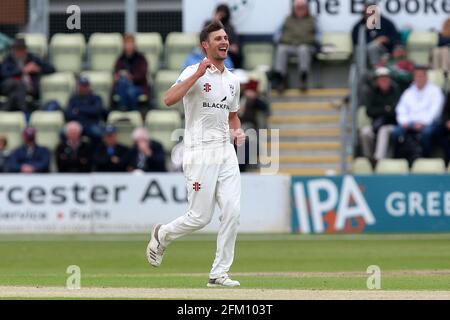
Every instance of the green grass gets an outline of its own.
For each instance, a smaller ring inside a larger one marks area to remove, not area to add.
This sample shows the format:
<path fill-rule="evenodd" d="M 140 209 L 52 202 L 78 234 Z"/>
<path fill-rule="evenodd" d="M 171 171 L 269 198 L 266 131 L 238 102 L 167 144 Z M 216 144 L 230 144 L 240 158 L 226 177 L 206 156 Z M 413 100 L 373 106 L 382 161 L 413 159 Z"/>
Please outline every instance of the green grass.
<path fill-rule="evenodd" d="M 382 277 L 382 288 L 389 290 L 450 290 L 450 273 L 426 275 L 399 274 L 389 275 L 389 271 L 408 270 L 450 270 L 450 235 L 424 236 L 409 236 L 403 241 L 400 237 L 377 235 L 360 237 L 352 240 L 345 236 L 318 237 L 270 235 L 264 236 L 241 235 L 237 242 L 235 262 L 230 273 L 276 273 L 291 272 L 304 273 L 315 272 L 312 276 L 282 275 L 276 276 L 272 275 L 258 276 L 242 274 L 237 278 L 245 288 L 265 288 L 280 289 L 285 288 L 308 289 L 366 289 L 366 270 L 369 265 L 377 265 L 388 274 Z M 174 243 L 168 248 L 162 268 L 156 269 L 149 266 L 145 257 L 146 237 L 142 236 L 21 236 L 0 236 L 0 285 L 64 286 L 67 278 L 66 270 L 69 265 L 78 265 L 82 271 L 82 287 L 203 288 L 215 254 L 215 237 L 210 235 L 195 235 Z M 358 272 L 360 275 L 321 275 L 317 272 Z M 200 273 L 187 276 L 179 273 Z"/>

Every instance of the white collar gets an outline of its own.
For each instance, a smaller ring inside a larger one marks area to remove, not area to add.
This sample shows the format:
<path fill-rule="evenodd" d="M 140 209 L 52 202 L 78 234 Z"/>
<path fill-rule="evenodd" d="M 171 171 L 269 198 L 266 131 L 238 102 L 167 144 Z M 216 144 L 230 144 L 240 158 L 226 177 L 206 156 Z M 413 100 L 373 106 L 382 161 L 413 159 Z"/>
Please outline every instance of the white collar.
<path fill-rule="evenodd" d="M 219 72 L 220 74 L 220 70 L 213 64 L 211 64 L 211 67 L 207 69 L 210 73 L 214 73 Z M 225 67 L 224 67 L 224 73 L 227 68 Z M 204 58 L 205 61 L 208 58 Z"/>

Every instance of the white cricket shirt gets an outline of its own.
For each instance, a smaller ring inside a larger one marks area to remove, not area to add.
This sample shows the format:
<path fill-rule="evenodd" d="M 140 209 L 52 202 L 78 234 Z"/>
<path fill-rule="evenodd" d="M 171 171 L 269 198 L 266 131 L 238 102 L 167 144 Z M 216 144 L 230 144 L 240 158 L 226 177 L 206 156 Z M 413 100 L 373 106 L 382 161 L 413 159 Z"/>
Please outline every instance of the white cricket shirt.
<path fill-rule="evenodd" d="M 214 66 L 207 69 L 205 74 L 192 86 L 183 99 L 185 118 L 185 132 L 184 143 L 186 147 L 222 144 L 230 141 L 229 117 L 229 112 L 237 112 L 239 109 L 240 83 L 237 77 L 230 71 L 226 67 L 222 73 Z M 197 71 L 199 64 L 188 67 L 182 72 L 177 81 L 176 84 L 183 82 Z"/>

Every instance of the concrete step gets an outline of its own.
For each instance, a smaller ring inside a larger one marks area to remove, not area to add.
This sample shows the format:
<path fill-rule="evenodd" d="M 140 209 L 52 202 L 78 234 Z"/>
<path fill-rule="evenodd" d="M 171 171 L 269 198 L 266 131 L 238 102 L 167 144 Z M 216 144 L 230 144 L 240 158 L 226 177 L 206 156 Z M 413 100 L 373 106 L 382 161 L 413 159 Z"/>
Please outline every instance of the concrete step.
<path fill-rule="evenodd" d="M 278 110 L 290 111 L 297 110 L 310 111 L 323 110 L 321 111 L 337 110 L 337 109 L 334 103 L 326 102 L 273 102 L 270 109 L 280 111 Z"/>
<path fill-rule="evenodd" d="M 333 174 L 339 174 L 340 170 L 327 169 L 321 168 L 284 168 L 279 170 L 279 173 L 282 174 L 298 176 L 321 176 Z"/>
<path fill-rule="evenodd" d="M 312 163 L 316 164 L 333 163 L 340 163 L 341 159 L 340 155 L 325 155 L 327 156 L 319 155 L 312 155 L 306 156 L 302 155 L 300 156 L 279 156 L 279 162 L 282 163 Z M 349 157 L 347 161 L 351 161 L 352 157 Z"/>
<path fill-rule="evenodd" d="M 279 136 L 284 138 L 289 137 L 296 138 L 296 137 L 300 138 L 305 137 L 322 137 L 339 138 L 340 136 L 340 129 L 338 128 L 300 128 L 298 129 L 280 129 L 279 132 Z"/>
<path fill-rule="evenodd" d="M 339 124 L 340 116 L 338 115 L 286 115 L 274 115 L 269 117 L 268 121 L 270 125 L 275 126 L 281 124 L 324 124 L 326 123 Z"/>
<path fill-rule="evenodd" d="M 274 98 L 281 97 L 306 97 L 310 96 L 331 97 L 343 97 L 349 94 L 349 89 L 339 88 L 329 88 L 325 89 L 311 89 L 304 93 L 300 92 L 300 90 L 296 89 L 288 89 L 281 95 L 280 96 L 276 90 L 272 90 L 272 95 Z"/>
<path fill-rule="evenodd" d="M 322 129 L 330 129 L 335 128 L 339 129 L 340 128 L 338 123 L 334 123 L 332 122 L 328 123 L 324 122 L 325 123 L 289 123 L 275 124 L 271 124 L 270 127 L 272 129 L 315 129 L 313 128 Z"/>
<path fill-rule="evenodd" d="M 280 148 L 278 149 L 280 150 L 299 151 L 322 150 L 340 150 L 341 146 L 342 145 L 338 142 L 281 142 L 277 144 L 269 144 L 269 148 L 276 147 Z"/>
<path fill-rule="evenodd" d="M 339 111 L 335 110 L 323 110 L 319 109 L 317 110 L 272 110 L 271 113 L 272 116 L 310 116 L 321 115 L 336 116 L 340 116 Z"/>

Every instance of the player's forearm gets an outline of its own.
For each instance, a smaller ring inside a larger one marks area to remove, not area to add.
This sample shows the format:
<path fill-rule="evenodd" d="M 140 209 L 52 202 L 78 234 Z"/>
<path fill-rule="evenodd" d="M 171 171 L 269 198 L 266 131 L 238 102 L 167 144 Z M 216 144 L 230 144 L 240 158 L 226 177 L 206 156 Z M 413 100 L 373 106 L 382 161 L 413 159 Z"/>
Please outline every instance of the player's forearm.
<path fill-rule="evenodd" d="M 237 116 L 230 117 L 229 120 L 229 125 L 230 129 L 235 130 L 237 130 L 241 128 L 241 122 L 238 116 L 236 115 Z"/>
<path fill-rule="evenodd" d="M 171 106 L 177 103 L 186 95 L 189 90 L 195 83 L 198 79 L 199 77 L 195 74 L 188 78 L 184 81 L 174 86 L 168 90 L 165 94 L 164 98 L 164 102 L 167 106 Z"/>

